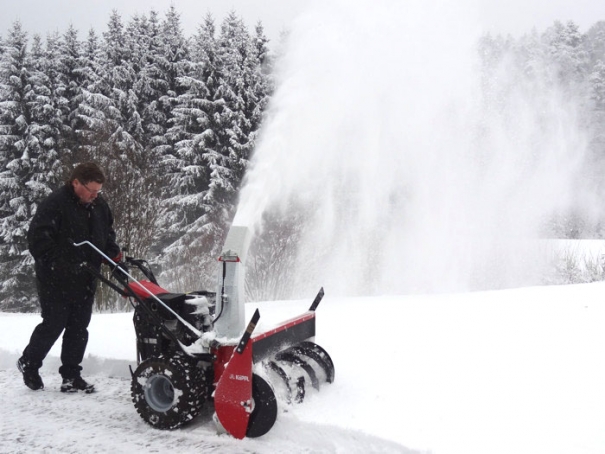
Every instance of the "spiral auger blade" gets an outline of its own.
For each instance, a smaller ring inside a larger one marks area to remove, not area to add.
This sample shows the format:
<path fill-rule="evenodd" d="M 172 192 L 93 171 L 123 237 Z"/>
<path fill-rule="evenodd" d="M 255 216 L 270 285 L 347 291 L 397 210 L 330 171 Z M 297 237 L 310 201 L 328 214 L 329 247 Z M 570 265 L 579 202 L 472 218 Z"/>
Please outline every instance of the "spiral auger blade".
<path fill-rule="evenodd" d="M 321 346 L 309 341 L 304 341 L 287 348 L 275 354 L 273 358 L 265 363 L 265 368 L 269 371 L 274 373 L 283 384 L 286 403 L 301 403 L 305 398 L 307 385 L 311 384 L 312 388 L 319 391 L 322 383 L 333 383 L 335 372 L 333 363 L 327 352 Z"/>
<path fill-rule="evenodd" d="M 280 352 L 276 355 L 276 361 L 283 362 L 298 367 L 304 371 L 309 378 L 314 389 L 319 390 L 320 387 L 318 378 L 315 370 L 308 361 L 306 361 L 304 357 L 301 356 L 292 348 L 287 349 L 287 350 Z"/>
<path fill-rule="evenodd" d="M 325 380 L 328 384 L 334 382 L 335 372 L 335 368 L 332 360 L 327 351 L 317 344 L 310 341 L 304 341 L 293 346 L 288 349 L 289 350 L 300 358 L 308 358 L 314 361 L 321 369 L 325 375 Z"/>
<path fill-rule="evenodd" d="M 292 403 L 292 396 L 293 392 L 292 388 L 290 384 L 290 377 L 283 367 L 279 365 L 275 360 L 271 360 L 264 363 L 265 369 L 270 373 L 274 373 L 278 378 L 284 387 L 284 397 L 287 404 Z"/>

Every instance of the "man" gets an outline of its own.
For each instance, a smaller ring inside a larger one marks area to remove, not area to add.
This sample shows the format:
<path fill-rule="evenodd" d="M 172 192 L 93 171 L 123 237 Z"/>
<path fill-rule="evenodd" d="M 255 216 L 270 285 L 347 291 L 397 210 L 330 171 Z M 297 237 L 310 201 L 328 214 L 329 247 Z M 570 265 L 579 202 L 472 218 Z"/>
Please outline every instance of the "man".
<path fill-rule="evenodd" d="M 29 342 L 17 364 L 26 385 L 33 390 L 43 389 L 44 385 L 38 371 L 46 356 L 63 331 L 60 373 L 63 379 L 61 392 L 75 392 L 79 390 L 93 392 L 94 386 L 86 382 L 80 375 L 82 362 L 88 339 L 87 328 L 91 319 L 94 296 L 96 288 L 96 278 L 82 266 L 87 264 L 99 271 L 103 258 L 89 246 L 74 247 L 73 243 L 89 241 L 117 263 L 121 259 L 120 247 L 116 244 L 112 213 L 106 201 L 100 196 L 105 179 L 103 172 L 95 163 L 87 162 L 76 166 L 68 182 L 41 202 L 31 222 L 28 233 L 28 247 L 35 260 L 36 281 L 41 310 L 42 322 L 34 329 Z"/>

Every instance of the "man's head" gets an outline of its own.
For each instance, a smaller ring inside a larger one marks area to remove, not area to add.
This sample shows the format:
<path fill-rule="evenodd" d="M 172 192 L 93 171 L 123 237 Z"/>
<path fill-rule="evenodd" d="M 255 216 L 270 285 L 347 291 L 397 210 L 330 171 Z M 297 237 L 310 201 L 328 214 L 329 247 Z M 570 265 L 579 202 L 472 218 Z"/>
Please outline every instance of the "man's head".
<path fill-rule="evenodd" d="M 76 165 L 70 177 L 70 183 L 72 186 L 74 191 L 81 203 L 87 204 L 93 202 L 101 192 L 105 179 L 105 175 L 97 164 L 93 162 L 87 162 Z"/>

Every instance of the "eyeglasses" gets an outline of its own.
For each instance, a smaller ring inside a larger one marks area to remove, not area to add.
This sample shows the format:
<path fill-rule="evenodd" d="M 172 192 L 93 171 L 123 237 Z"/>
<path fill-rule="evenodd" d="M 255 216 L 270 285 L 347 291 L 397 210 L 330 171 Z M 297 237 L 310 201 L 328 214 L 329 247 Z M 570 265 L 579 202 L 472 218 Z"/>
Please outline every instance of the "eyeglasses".
<path fill-rule="evenodd" d="M 92 190 L 89 188 L 88 188 L 86 184 L 81 183 L 82 186 L 92 195 L 99 195 L 103 193 L 103 190 Z"/>

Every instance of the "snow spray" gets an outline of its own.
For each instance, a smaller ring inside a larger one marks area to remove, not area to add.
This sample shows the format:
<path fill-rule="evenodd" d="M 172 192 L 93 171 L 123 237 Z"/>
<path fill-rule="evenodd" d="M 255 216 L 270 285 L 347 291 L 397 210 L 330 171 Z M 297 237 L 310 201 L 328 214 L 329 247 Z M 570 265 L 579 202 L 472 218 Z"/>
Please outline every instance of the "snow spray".
<path fill-rule="evenodd" d="M 329 294 L 346 296 L 424 292 L 446 292 L 496 288 L 537 283 L 540 265 L 529 245 L 538 236 L 546 218 L 571 203 L 585 144 L 573 106 L 536 83 L 529 90 L 504 68 L 487 95 L 476 55 L 478 40 L 482 32 L 473 2 L 360 0 L 316 2 L 294 22 L 279 65 L 278 82 L 242 193 L 234 224 L 247 225 L 255 231 L 255 240 L 276 233 L 263 231 L 262 218 L 273 211 L 296 218 L 299 229 L 290 267 L 274 271 L 291 292 L 287 297 L 304 297 L 323 285 Z"/>

